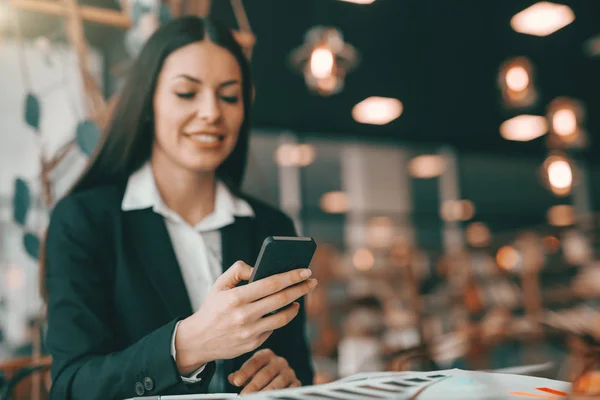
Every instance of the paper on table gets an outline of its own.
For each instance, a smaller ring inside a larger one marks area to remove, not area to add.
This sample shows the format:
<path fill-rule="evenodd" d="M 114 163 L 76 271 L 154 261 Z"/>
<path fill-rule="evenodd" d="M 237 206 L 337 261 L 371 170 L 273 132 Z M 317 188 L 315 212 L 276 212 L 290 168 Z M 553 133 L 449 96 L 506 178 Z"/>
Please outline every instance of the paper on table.
<path fill-rule="evenodd" d="M 547 399 L 556 400 L 565 399 L 565 395 L 570 389 L 569 383 L 527 376 L 453 369 L 449 370 L 426 372 L 386 372 L 358 374 L 339 381 L 327 384 L 253 394 L 238 397 L 251 400 L 299 400 L 318 399 L 322 400 L 333 399 L 351 400 L 366 399 L 386 399 L 407 400 L 415 398 L 421 400 L 433 400 L 505 399 L 521 400 L 528 399 Z M 214 394 L 206 395 L 162 396 L 153 398 L 164 400 L 178 400 L 231 399 L 239 396 L 232 394 Z"/>
<path fill-rule="evenodd" d="M 452 376 L 450 378 L 431 386 L 418 397 L 419 400 L 456 399 L 523 399 L 547 399 L 564 400 L 571 388 L 570 383 L 535 377 L 498 373 L 493 373 L 459 370 L 446 371 Z"/>

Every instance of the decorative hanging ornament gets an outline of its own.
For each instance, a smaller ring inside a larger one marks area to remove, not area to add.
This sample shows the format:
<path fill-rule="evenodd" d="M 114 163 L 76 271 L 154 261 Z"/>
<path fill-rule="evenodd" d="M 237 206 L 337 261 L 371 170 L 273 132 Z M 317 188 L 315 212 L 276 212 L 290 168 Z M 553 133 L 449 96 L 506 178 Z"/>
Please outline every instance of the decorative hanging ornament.
<path fill-rule="evenodd" d="M 353 46 L 344 42 L 342 34 L 337 28 L 317 26 L 310 29 L 305 36 L 305 43 L 291 52 L 290 61 L 294 69 L 303 74 L 307 85 L 311 90 L 322 96 L 328 96 L 338 93 L 343 89 L 345 76 L 358 65 L 359 55 Z"/>
<path fill-rule="evenodd" d="M 158 28 L 162 24 L 172 18 L 167 4 L 159 0 L 135 0 L 132 2 L 120 3 L 126 6 L 124 10 L 130 18 L 132 22 L 132 27 L 126 32 L 125 43 L 126 49 L 130 56 L 134 58 L 138 55 L 146 41 Z"/>

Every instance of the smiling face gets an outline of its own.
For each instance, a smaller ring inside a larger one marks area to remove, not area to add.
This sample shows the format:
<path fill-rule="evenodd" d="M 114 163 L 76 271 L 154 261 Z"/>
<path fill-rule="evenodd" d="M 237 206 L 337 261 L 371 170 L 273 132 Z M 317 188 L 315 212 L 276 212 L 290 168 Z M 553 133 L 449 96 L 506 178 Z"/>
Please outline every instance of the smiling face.
<path fill-rule="evenodd" d="M 168 160 L 171 165 L 197 172 L 214 172 L 232 152 L 236 144 L 244 117 L 244 108 L 242 94 L 242 78 L 239 64 L 230 52 L 208 40 L 203 40 L 183 47 L 170 54 L 165 61 L 159 76 L 153 99 L 155 135 L 152 157 Z"/>

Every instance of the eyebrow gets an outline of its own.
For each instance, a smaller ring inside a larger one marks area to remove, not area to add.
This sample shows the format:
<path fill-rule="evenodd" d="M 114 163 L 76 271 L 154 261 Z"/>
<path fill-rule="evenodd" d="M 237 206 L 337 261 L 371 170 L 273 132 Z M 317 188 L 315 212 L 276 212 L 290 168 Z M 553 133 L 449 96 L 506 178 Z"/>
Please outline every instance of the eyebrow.
<path fill-rule="evenodd" d="M 203 82 L 199 79 L 194 77 L 186 74 L 179 74 L 181 75 L 177 75 L 174 79 L 179 78 L 184 78 L 195 83 L 200 84 Z M 233 79 L 221 83 L 219 86 L 222 87 L 230 86 L 231 85 L 240 83 L 239 80 Z"/>

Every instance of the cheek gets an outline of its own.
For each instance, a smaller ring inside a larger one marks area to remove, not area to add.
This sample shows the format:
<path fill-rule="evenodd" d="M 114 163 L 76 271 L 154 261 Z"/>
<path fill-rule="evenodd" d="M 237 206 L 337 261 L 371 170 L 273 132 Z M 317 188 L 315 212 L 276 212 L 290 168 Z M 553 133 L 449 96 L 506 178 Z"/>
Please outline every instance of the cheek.
<path fill-rule="evenodd" d="M 164 144 L 169 142 L 173 142 L 177 140 L 182 127 L 185 123 L 187 117 L 184 108 L 174 106 L 173 102 L 165 102 L 162 104 L 158 104 L 155 108 L 155 133 L 157 141 Z"/>
<path fill-rule="evenodd" d="M 241 109 L 237 109 L 231 110 L 228 114 L 227 118 L 225 118 L 225 123 L 227 126 L 227 130 L 230 134 L 236 141 L 239 136 L 239 132 L 244 119 L 244 111 L 242 107 Z"/>

